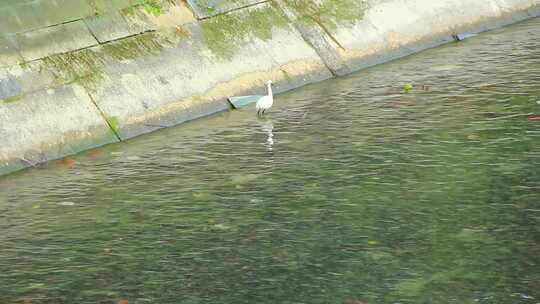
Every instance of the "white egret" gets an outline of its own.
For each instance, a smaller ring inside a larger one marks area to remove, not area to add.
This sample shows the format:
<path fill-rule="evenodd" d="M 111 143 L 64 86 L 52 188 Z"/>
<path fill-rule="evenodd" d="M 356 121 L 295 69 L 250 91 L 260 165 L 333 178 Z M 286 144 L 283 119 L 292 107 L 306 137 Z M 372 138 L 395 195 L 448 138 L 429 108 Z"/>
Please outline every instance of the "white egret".
<path fill-rule="evenodd" d="M 264 115 L 265 111 L 272 107 L 273 103 L 272 80 L 269 80 L 266 82 L 268 90 L 268 95 L 266 95 L 257 100 L 256 105 L 257 115 Z"/>

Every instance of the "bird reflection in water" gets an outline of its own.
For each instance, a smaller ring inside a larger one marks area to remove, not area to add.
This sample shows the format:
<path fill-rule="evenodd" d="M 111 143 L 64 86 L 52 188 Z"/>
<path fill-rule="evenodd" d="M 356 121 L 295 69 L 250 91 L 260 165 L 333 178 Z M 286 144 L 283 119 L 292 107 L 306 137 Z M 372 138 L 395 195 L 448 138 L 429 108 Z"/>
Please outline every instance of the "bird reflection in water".
<path fill-rule="evenodd" d="M 268 120 L 266 120 L 261 124 L 261 128 L 267 135 L 267 139 L 265 145 L 269 151 L 272 151 L 274 142 L 273 128 L 274 128 L 272 121 Z"/>

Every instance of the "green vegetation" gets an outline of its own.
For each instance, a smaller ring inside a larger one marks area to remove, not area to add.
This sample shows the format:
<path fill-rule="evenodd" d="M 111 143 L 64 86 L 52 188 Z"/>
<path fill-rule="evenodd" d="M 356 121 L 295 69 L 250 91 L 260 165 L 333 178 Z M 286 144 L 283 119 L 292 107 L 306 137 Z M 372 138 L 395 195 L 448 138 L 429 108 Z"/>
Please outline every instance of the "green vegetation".
<path fill-rule="evenodd" d="M 308 0 L 283 0 L 286 5 L 294 11 L 299 18 L 299 20 L 308 23 L 315 23 L 323 27 L 332 29 L 341 26 L 353 25 L 356 21 L 362 19 L 367 8 L 367 2 L 358 0 L 322 0 L 319 2 Z"/>
<path fill-rule="evenodd" d="M 163 48 L 157 33 L 153 32 L 149 32 L 125 39 L 106 44 L 103 45 L 103 51 L 106 55 L 118 60 L 126 60 L 133 59 L 147 55 L 156 54 Z"/>
<path fill-rule="evenodd" d="M 206 15 L 211 15 L 215 13 L 216 12 L 216 8 L 213 6 L 211 4 L 208 0 L 194 0 L 196 6 L 204 11 Z"/>
<path fill-rule="evenodd" d="M 6 103 L 10 103 L 15 102 L 21 99 L 22 97 L 22 95 L 18 95 L 16 96 L 11 97 L 4 99 L 0 99 L 0 102 Z"/>
<path fill-rule="evenodd" d="M 161 15 L 162 11 L 162 7 L 160 3 L 158 1 L 152 0 L 143 0 L 143 2 L 142 4 L 145 10 L 149 13 L 157 17 L 157 16 Z"/>
<path fill-rule="evenodd" d="M 410 84 L 405 84 L 403 88 L 403 90 L 405 93 L 409 93 L 413 90 L 413 86 Z"/>
<path fill-rule="evenodd" d="M 135 9 L 142 7 L 147 12 L 155 16 L 160 16 L 169 4 L 174 4 L 174 0 L 87 0 L 90 6 L 96 15 L 102 15 L 110 13 L 114 11 L 119 10 L 123 13 L 127 15 L 131 15 L 135 13 Z"/>
<path fill-rule="evenodd" d="M 56 78 L 59 83 L 70 83 L 75 82 L 83 86 L 89 91 L 95 91 L 98 85 L 103 78 L 103 69 L 106 63 L 107 59 L 124 60 L 129 60 L 157 53 L 162 49 L 162 45 L 159 41 L 160 39 L 156 33 L 151 32 L 105 44 L 98 48 L 87 49 L 61 54 L 52 55 L 43 59 L 44 66 L 50 70 Z"/>
<path fill-rule="evenodd" d="M 103 77 L 102 72 L 105 60 L 103 54 L 91 49 L 86 49 L 78 51 L 48 56 L 42 60 L 44 64 L 53 74 L 57 79 L 58 82 L 65 83 L 69 83 L 74 82 L 78 83 L 90 91 L 94 90 Z"/>
<path fill-rule="evenodd" d="M 251 9 L 247 12 L 226 14 L 220 15 L 206 20 L 201 23 L 204 35 L 204 39 L 210 50 L 220 57 L 226 59 L 230 59 L 246 40 L 254 37 L 263 40 L 268 40 L 272 38 L 272 31 L 273 27 L 284 28 L 288 26 L 287 20 L 272 7 L 264 7 Z"/>

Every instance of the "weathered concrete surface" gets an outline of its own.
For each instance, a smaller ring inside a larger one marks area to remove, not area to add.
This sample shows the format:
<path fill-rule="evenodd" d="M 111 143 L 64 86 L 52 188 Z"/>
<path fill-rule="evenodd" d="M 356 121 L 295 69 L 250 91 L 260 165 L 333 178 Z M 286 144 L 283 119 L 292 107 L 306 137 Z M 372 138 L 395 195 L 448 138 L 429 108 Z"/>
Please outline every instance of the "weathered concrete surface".
<path fill-rule="evenodd" d="M 340 58 L 338 62 L 344 64 L 351 70 L 356 70 L 414 53 L 418 51 L 452 41 L 452 35 L 462 33 L 475 33 L 491 29 L 539 15 L 540 1 L 536 0 L 495 0 L 475 1 L 453 0 L 438 1 L 428 0 L 394 0 L 390 1 L 369 1 L 362 13 L 363 17 L 347 24 L 335 26 L 322 20 L 321 24 L 307 23 L 308 26 L 317 28 L 323 26 L 325 30 L 325 39 L 334 47 L 329 51 L 319 47 L 320 53 L 333 55 L 337 52 Z"/>
<path fill-rule="evenodd" d="M 55 86 L 56 80 L 53 74 L 46 69 L 43 69 L 41 63 L 37 62 L 33 62 L 25 65 L 24 68 L 19 65 L 15 65 L 8 68 L 0 68 L 0 100 L 9 100 L 13 101 L 21 97 L 22 95 L 43 89 L 51 88 Z"/>
<path fill-rule="evenodd" d="M 46 57 L 53 54 L 61 53 L 84 48 L 98 44 L 82 20 L 54 26 L 34 31 L 18 34 L 15 39 L 20 47 L 22 56 L 26 61 L 30 61 Z"/>
<path fill-rule="evenodd" d="M 46 90 L 42 90 L 29 94 L 14 102 L 0 104 L 0 137 L 2 142 L 0 146 L 0 175 L 40 163 L 44 161 L 61 157 L 98 146 L 117 141 L 113 133 L 86 93 L 81 87 L 74 85 L 68 85 Z"/>
<path fill-rule="evenodd" d="M 280 8 L 290 21 L 292 20 L 295 27 L 301 34 L 304 40 L 309 43 L 321 58 L 332 73 L 337 76 L 342 76 L 350 73 L 351 71 L 346 65 L 335 46 L 335 43 L 331 40 L 331 36 L 324 32 L 325 28 L 320 26 L 312 20 L 305 20 L 306 16 L 294 6 L 290 5 L 288 0 L 276 0 Z M 361 15 L 359 11 L 358 15 Z"/>
<path fill-rule="evenodd" d="M 127 8 L 143 3 L 143 0 L 2 0 L 0 3 L 0 28 L 3 33 L 21 33 L 41 29 L 47 27 L 74 21 L 95 15 L 102 15 L 117 10 L 121 10 Z M 158 0 L 159 3 L 164 0 Z"/>
<path fill-rule="evenodd" d="M 14 65 L 23 62 L 23 60 L 18 51 L 15 45 L 15 41 L 13 35 L 3 35 L 0 32 L 0 67 L 4 67 Z"/>
<path fill-rule="evenodd" d="M 118 11 L 114 11 L 104 15 L 98 15 L 87 18 L 85 21 L 89 29 L 94 36 L 100 43 L 104 43 L 110 41 L 119 39 L 123 37 L 129 36 L 137 33 L 132 30 L 123 15 Z"/>
<path fill-rule="evenodd" d="M 214 112 L 227 109 L 228 105 L 226 101 L 227 96 L 256 93 L 263 93 L 265 80 L 272 79 L 275 83 L 277 92 L 286 90 L 331 77 L 323 62 L 292 26 L 269 5 L 265 4 L 242 11 L 236 11 L 226 18 L 200 23 L 194 23 L 184 26 L 183 36 L 171 46 L 164 46 L 158 55 L 144 57 L 106 65 L 104 69 L 105 79 L 92 96 L 104 114 L 118 122 L 118 133 L 123 140 L 166 126 L 170 126 Z M 208 43 L 206 38 L 225 26 L 232 18 L 245 20 L 254 14 L 262 14 L 280 25 L 264 29 L 269 36 L 256 37 L 256 33 L 246 32 L 240 40 L 237 32 L 222 31 Z M 223 45 L 228 49 L 219 49 Z M 234 41 L 233 34 L 238 40 Z"/>
<path fill-rule="evenodd" d="M 94 14 L 95 12 L 87 0 L 2 0 L 0 6 L 0 29 L 6 33 L 20 33 L 76 20 Z"/>

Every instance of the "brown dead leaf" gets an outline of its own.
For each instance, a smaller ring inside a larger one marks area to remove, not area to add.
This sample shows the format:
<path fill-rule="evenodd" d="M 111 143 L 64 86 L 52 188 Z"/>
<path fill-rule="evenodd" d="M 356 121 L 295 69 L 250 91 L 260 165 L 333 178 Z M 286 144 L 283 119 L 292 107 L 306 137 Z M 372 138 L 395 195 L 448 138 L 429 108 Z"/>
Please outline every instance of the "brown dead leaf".
<path fill-rule="evenodd" d="M 100 149 L 95 149 L 88 152 L 88 156 L 92 159 L 96 159 L 99 158 L 103 156 L 103 151 Z"/>
<path fill-rule="evenodd" d="M 177 35 L 183 38 L 187 38 L 191 36 L 190 35 L 189 31 L 188 31 L 181 26 L 179 24 L 176 28 L 176 31 Z"/>
<path fill-rule="evenodd" d="M 76 163 L 76 161 L 72 158 L 68 158 L 70 157 L 62 159 L 61 164 L 66 167 L 71 169 L 75 167 Z"/>

